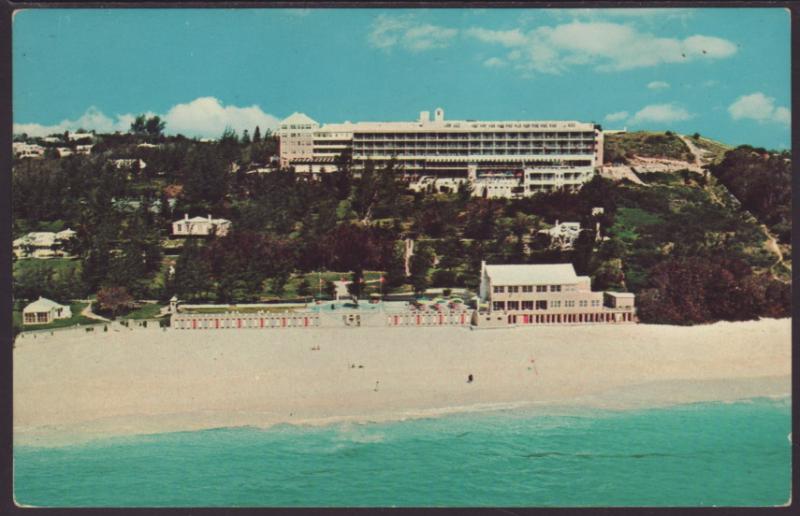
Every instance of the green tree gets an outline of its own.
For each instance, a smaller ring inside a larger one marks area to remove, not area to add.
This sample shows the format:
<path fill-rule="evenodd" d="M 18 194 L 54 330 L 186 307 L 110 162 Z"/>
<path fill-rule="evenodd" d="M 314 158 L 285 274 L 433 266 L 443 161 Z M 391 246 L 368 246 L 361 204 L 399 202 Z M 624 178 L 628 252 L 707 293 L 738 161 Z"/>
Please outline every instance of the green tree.
<path fill-rule="evenodd" d="M 433 254 L 429 246 L 423 243 L 419 243 L 416 247 L 415 251 L 410 260 L 410 281 L 416 294 L 422 294 L 429 285 L 428 274 L 433 262 Z"/>
<path fill-rule="evenodd" d="M 174 292 L 180 299 L 190 301 L 209 299 L 209 293 L 213 286 L 210 265 L 200 244 L 195 240 L 186 241 L 175 265 Z"/>
<path fill-rule="evenodd" d="M 228 175 L 226 167 L 226 163 L 215 149 L 211 147 L 204 146 L 197 149 L 190 155 L 183 172 L 184 180 L 183 199 L 190 209 L 210 210 L 220 206 L 228 190 Z"/>
<path fill-rule="evenodd" d="M 260 143 L 262 139 L 261 136 L 260 127 L 256 126 L 253 137 L 253 143 Z"/>
<path fill-rule="evenodd" d="M 336 286 L 332 280 L 326 280 L 324 284 L 323 291 L 324 295 L 330 299 L 334 299 L 336 291 Z"/>
<path fill-rule="evenodd" d="M 161 120 L 159 116 L 156 115 L 147 119 L 145 123 L 145 130 L 148 136 L 152 139 L 156 139 L 162 137 L 167 122 Z"/>
<path fill-rule="evenodd" d="M 311 286 L 309 282 L 305 276 L 303 276 L 298 284 L 297 289 L 297 294 L 302 297 L 307 297 L 311 295 Z"/>
<path fill-rule="evenodd" d="M 130 132 L 136 135 L 145 135 L 147 131 L 146 125 L 147 117 L 143 114 L 139 114 L 134 120 L 131 124 L 129 132 Z M 68 133 L 66 133 L 65 136 L 68 142 Z"/>
<path fill-rule="evenodd" d="M 386 275 L 385 279 L 387 287 L 392 288 L 398 287 L 404 283 L 406 279 L 405 273 L 404 246 L 401 240 L 395 243 L 390 256 L 386 265 Z"/>

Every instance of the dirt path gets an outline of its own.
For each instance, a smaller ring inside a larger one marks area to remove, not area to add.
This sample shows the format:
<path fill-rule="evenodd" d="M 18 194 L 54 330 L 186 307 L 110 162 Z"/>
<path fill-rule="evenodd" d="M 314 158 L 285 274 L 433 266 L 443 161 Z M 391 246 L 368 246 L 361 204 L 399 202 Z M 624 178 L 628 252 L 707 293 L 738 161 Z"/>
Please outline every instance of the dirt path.
<path fill-rule="evenodd" d="M 694 144 L 691 139 L 683 135 L 678 134 L 677 136 L 686 144 L 690 151 L 695 157 L 693 164 L 700 167 L 704 165 L 708 164 L 708 160 L 706 159 L 707 151 L 701 149 Z"/>
<path fill-rule="evenodd" d="M 88 318 L 100 321 L 107 322 L 112 322 L 108 319 L 103 317 L 96 314 L 91 310 L 92 304 L 90 301 L 85 308 L 81 311 L 81 315 Z"/>
<path fill-rule="evenodd" d="M 768 241 L 765 242 L 765 248 L 777 257 L 777 261 L 769 268 L 770 272 L 775 279 L 784 283 L 788 283 L 791 281 L 780 278 L 773 270 L 777 267 L 782 267 L 791 273 L 791 269 L 785 262 L 783 253 L 780 248 L 774 235 L 772 235 L 765 224 L 759 225 Z"/>

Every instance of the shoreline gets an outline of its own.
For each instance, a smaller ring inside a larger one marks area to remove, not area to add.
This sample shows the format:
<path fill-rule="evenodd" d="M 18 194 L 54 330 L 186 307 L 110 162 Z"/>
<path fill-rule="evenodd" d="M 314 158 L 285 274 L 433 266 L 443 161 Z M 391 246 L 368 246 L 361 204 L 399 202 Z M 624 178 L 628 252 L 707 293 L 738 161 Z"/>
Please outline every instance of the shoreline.
<path fill-rule="evenodd" d="M 251 426 L 265 428 L 280 424 L 307 425 L 384 422 L 489 411 L 592 408 L 613 410 L 644 409 L 698 402 L 732 401 L 761 397 L 791 396 L 791 319 L 768 320 L 687 327 L 644 325 L 520 328 L 475 332 L 459 328 L 410 328 L 339 330 L 236 330 L 197 332 L 138 330 L 109 334 L 56 336 L 19 343 L 14 350 L 14 444 L 28 446 L 59 446 L 108 437 Z M 475 383 L 466 383 L 467 374 L 475 374 Z"/>

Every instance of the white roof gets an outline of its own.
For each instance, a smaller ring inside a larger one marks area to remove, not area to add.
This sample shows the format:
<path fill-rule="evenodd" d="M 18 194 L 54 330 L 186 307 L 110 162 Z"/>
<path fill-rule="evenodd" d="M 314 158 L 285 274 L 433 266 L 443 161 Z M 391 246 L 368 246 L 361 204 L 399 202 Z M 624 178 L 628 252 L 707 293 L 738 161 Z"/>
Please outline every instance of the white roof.
<path fill-rule="evenodd" d="M 211 218 L 199 216 L 194 217 L 190 218 L 178 219 L 172 223 L 187 222 L 210 222 L 219 224 L 230 223 L 229 219 L 217 218 Z"/>
<path fill-rule="evenodd" d="M 304 113 L 295 112 L 294 113 L 280 122 L 281 125 L 286 124 L 319 124 Z"/>
<path fill-rule="evenodd" d="M 524 264 L 502 265 L 486 265 L 486 273 L 494 285 L 519 285 L 542 284 L 563 284 L 578 283 L 579 279 L 575 272 L 573 265 L 569 263 L 561 264 Z"/>
<path fill-rule="evenodd" d="M 627 292 L 609 292 L 611 291 L 605 293 L 613 297 L 622 298 L 634 298 L 635 294 Z"/>
<path fill-rule="evenodd" d="M 49 311 L 54 308 L 59 308 L 64 306 L 49 299 L 40 296 L 39 299 L 31 303 L 24 308 L 22 312 L 38 312 Z"/>
<path fill-rule="evenodd" d="M 72 230 L 69 228 L 66 229 L 61 231 L 55 234 L 56 238 L 61 239 L 68 239 L 73 237 L 77 234 L 76 231 Z"/>
<path fill-rule="evenodd" d="M 32 245 L 39 245 L 46 246 L 54 244 L 56 236 L 55 233 L 49 232 L 32 232 L 27 234 L 27 238 Z"/>
<path fill-rule="evenodd" d="M 320 127 L 319 132 L 329 131 L 333 132 L 410 131 L 414 132 L 425 131 L 472 131 L 477 129 L 482 131 L 530 129 L 537 129 L 543 131 L 594 131 L 594 124 L 585 122 L 561 120 L 557 121 L 542 120 L 538 121 L 531 120 L 501 121 L 455 120 L 430 120 L 428 121 L 377 121 L 334 123 L 326 123 Z M 291 122 L 295 123 L 309 123 L 307 122 Z"/>

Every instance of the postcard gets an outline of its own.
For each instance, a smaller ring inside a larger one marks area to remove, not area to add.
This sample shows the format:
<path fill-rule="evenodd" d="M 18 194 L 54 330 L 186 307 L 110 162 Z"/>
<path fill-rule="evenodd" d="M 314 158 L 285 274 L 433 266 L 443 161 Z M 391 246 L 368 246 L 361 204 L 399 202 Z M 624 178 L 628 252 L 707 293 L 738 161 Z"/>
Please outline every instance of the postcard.
<path fill-rule="evenodd" d="M 791 501 L 791 13 L 785 8 L 507 9 L 400 9 L 366 8 L 44 8 L 16 10 L 13 17 L 13 165 L 11 173 L 13 260 L 13 494 L 20 507 L 779 507 Z"/>

